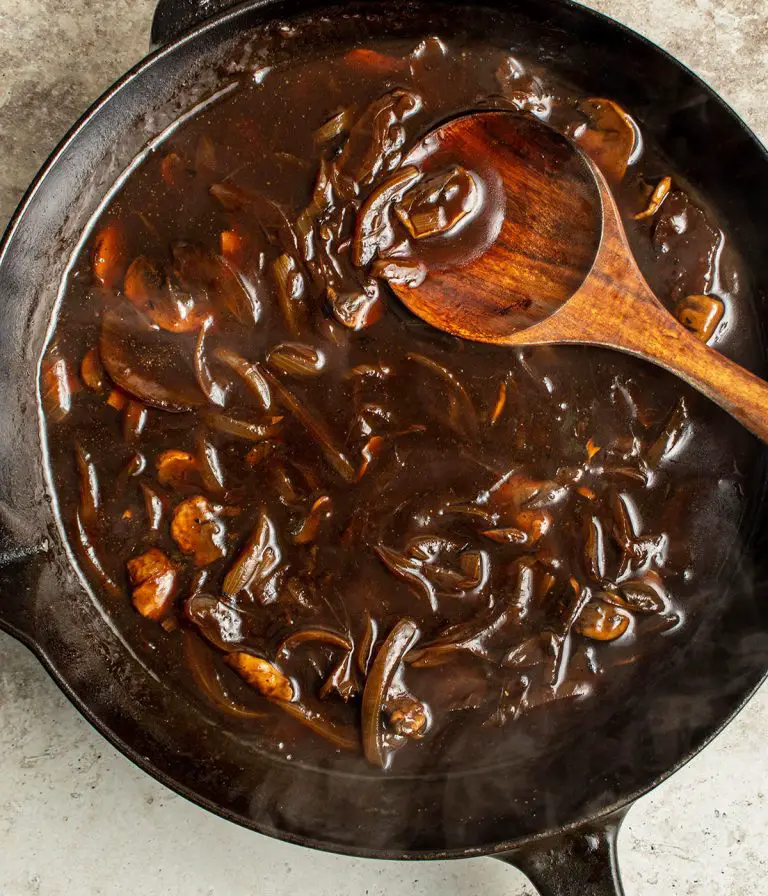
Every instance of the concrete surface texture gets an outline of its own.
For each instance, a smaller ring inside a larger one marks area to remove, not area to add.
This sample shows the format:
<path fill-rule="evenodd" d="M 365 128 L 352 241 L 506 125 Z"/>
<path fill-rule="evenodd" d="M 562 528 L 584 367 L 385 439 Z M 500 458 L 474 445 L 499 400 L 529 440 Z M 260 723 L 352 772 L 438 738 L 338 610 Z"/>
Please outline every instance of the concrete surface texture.
<path fill-rule="evenodd" d="M 0 896 L 60 896 L 136 894 L 143 896 L 210 896 L 248 894 L 335 896 L 382 896 L 395 893 L 530 896 L 534 893 L 521 874 L 489 859 L 425 864 L 368 862 L 310 852 L 249 833 L 208 814 L 171 793 L 132 766 L 82 720 L 26 650 L 0 634 Z M 620 852 L 628 896 L 659 894 L 729 896 L 768 894 L 768 749 L 768 690 L 763 689 L 729 729 L 697 759 L 633 809 L 620 837 Z M 145 52 L 154 0 L 0 0 L 0 226 L 5 222 L 30 179 L 65 129 L 111 82 Z M 591 4 L 654 39 L 703 75 L 762 136 L 768 138 L 768 3 L 761 0 L 596 0 Z"/>

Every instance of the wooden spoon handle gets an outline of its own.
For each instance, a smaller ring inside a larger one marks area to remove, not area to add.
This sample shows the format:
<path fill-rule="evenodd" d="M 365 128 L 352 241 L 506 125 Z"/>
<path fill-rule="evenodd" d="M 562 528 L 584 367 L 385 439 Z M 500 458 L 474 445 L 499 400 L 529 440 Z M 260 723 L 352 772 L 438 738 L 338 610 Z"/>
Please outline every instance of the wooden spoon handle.
<path fill-rule="evenodd" d="M 506 344 L 592 344 L 616 349 L 647 360 L 672 372 L 720 406 L 763 441 L 768 442 L 768 384 L 699 340 L 680 324 L 659 302 L 638 267 L 627 239 L 613 195 L 601 172 L 588 160 L 598 185 L 603 207 L 603 235 L 592 269 L 573 297 L 555 313 L 540 323 L 505 340 Z"/>
<path fill-rule="evenodd" d="M 596 175 L 603 205 L 604 239 L 601 248 L 606 254 L 616 267 L 615 276 L 632 295 L 627 296 L 629 307 L 625 309 L 615 306 L 623 325 L 616 334 L 624 350 L 657 364 L 675 374 L 720 406 L 764 442 L 768 442 L 768 384 L 764 381 L 704 343 L 685 328 L 661 304 L 638 268 L 621 221 L 620 213 L 607 182 L 594 164 L 590 162 Z M 600 284 L 595 280 L 591 286 L 600 289 Z M 616 325 L 606 320 L 610 327 Z"/>
<path fill-rule="evenodd" d="M 662 307 L 655 307 L 649 303 L 638 307 L 636 322 L 644 330 L 653 330 L 653 337 L 634 345 L 626 338 L 622 347 L 625 351 L 651 361 L 675 374 L 724 409 L 761 440 L 768 443 L 768 384 L 764 381 L 699 340 L 681 325 Z"/>

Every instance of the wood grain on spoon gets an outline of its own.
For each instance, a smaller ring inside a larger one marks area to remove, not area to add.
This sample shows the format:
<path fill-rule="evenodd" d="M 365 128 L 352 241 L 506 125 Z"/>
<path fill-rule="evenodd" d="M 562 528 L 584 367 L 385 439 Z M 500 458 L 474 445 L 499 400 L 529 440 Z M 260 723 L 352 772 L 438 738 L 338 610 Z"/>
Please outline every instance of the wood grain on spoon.
<path fill-rule="evenodd" d="M 450 235 L 433 239 L 445 243 L 434 264 L 428 240 L 423 247 L 429 272 L 422 284 L 414 288 L 392 282 L 392 287 L 410 311 L 436 327 L 465 338 L 502 345 L 587 344 L 613 348 L 647 360 L 675 374 L 722 407 L 757 436 L 768 443 L 768 384 L 691 335 L 659 302 L 640 271 L 629 246 L 616 203 L 603 175 L 569 140 L 534 118 L 501 112 L 483 112 L 452 120 L 427 138 L 438 149 L 427 154 L 422 164 L 425 171 L 446 164 L 461 164 L 491 186 L 484 200 L 490 210 L 501 201 L 504 219 L 496 238 L 456 265 L 445 263 Z M 469 232 L 454 239 L 472 239 Z"/>

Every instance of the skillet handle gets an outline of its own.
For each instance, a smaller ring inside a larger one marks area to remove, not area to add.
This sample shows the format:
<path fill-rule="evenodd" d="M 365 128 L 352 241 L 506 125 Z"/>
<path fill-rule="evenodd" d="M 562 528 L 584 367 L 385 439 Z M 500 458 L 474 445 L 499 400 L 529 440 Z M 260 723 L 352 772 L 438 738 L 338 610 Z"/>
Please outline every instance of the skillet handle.
<path fill-rule="evenodd" d="M 174 41 L 186 32 L 238 4 L 241 0 L 158 0 L 151 27 L 150 44 L 151 49 L 155 50 Z"/>
<path fill-rule="evenodd" d="M 36 645 L 35 638 L 36 586 L 42 571 L 48 567 L 47 557 L 49 544 L 47 537 L 19 537 L 18 526 L 14 532 L 8 525 L 8 517 L 13 513 L 4 502 L 0 499 L 0 631 L 4 631 L 34 649 Z"/>
<path fill-rule="evenodd" d="M 626 808 L 617 813 L 564 834 L 533 843 L 513 852 L 502 854 L 496 857 L 520 869 L 537 889 L 541 896 L 623 896 L 624 892 L 619 873 L 616 844 L 618 832 L 628 809 Z"/>

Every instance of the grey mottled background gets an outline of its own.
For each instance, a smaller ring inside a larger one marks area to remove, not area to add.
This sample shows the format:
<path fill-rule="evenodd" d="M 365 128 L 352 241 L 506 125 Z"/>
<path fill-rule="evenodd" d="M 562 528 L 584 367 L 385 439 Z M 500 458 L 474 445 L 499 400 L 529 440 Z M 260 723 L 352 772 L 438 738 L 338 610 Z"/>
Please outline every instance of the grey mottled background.
<path fill-rule="evenodd" d="M 0 634 L 0 896 L 115 896 L 130 893 L 140 896 L 304 896 L 383 896 L 403 892 L 418 896 L 439 892 L 446 896 L 533 896 L 522 875 L 488 859 L 423 865 L 367 862 L 313 853 L 262 838 L 228 824 L 183 801 L 134 768 L 79 717 L 24 648 Z M 768 691 L 764 688 L 725 734 L 690 765 L 633 809 L 619 841 L 628 896 L 765 896 L 768 892 L 768 750 Z M 145 53 L 153 0 L 0 0 L 0 227 L 4 224 L 34 173 L 67 127 L 113 80 Z M 599 0 L 590 4 L 657 41 L 705 77 L 764 138 L 768 137 L 768 1 L 759 0 Z"/>

